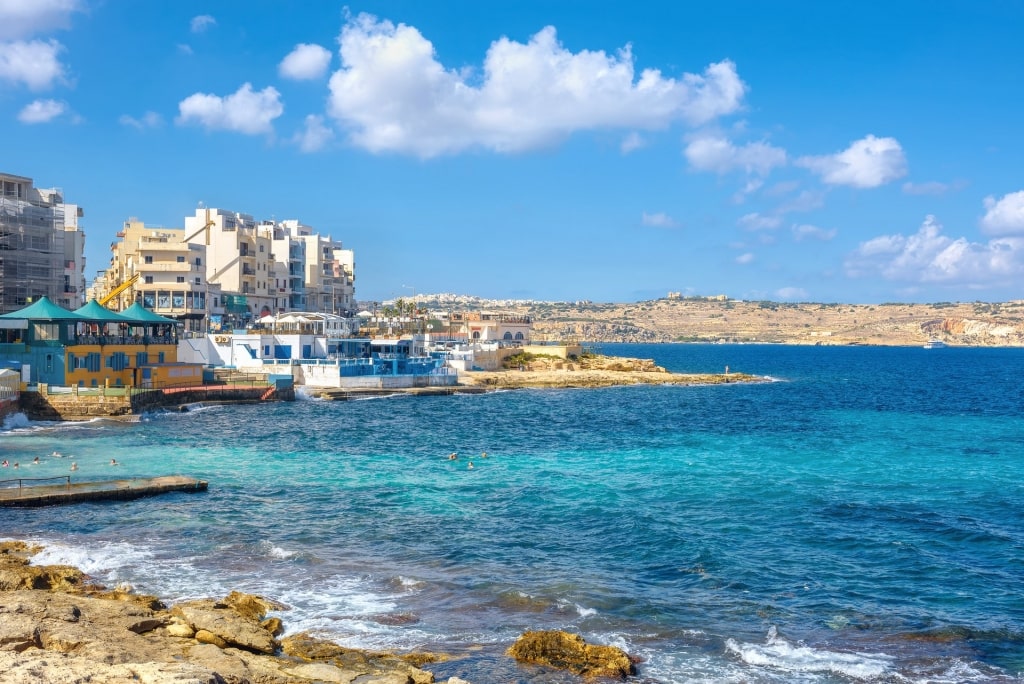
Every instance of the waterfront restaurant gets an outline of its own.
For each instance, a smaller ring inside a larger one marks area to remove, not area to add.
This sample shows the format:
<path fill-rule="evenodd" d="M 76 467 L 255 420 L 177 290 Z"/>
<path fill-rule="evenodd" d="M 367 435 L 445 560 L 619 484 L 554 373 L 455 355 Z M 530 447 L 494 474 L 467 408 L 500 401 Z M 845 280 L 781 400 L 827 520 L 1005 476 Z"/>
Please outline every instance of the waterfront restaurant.
<path fill-rule="evenodd" d="M 202 368 L 200 364 L 178 364 L 177 359 L 177 322 L 143 310 L 141 314 L 131 308 L 121 313 L 110 311 L 93 300 L 76 311 L 66 310 L 44 297 L 23 309 L 0 315 L 0 367 L 22 369 L 23 381 L 52 385 L 89 387 L 118 386 L 154 387 L 202 383 Z"/>

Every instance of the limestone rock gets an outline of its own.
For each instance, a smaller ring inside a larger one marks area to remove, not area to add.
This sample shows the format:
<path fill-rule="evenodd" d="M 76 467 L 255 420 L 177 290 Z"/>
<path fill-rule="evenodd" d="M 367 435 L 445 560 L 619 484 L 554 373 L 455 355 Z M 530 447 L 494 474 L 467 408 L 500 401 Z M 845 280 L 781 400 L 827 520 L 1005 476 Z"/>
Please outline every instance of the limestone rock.
<path fill-rule="evenodd" d="M 81 684 L 101 682 L 107 684 L 222 684 L 223 680 L 214 673 L 196 665 L 182 662 L 170 663 L 160 663 L 152 662 L 110 665 L 83 658 L 45 652 L 18 654 L 0 652 L 0 684 L 11 684 L 29 682 L 36 684 Z"/>
<path fill-rule="evenodd" d="M 518 661 L 568 670 L 576 674 L 588 677 L 613 677 L 622 679 L 635 672 L 634 664 L 625 652 L 615 647 L 587 644 L 581 636 L 562 631 L 553 630 L 549 631 L 529 631 L 520 636 L 507 653 Z"/>
<path fill-rule="evenodd" d="M 359 682 L 386 684 L 391 682 L 390 676 L 394 675 L 398 684 L 430 684 L 434 681 L 431 673 L 420 669 L 408 663 L 402 658 L 389 653 L 373 653 L 347 648 L 312 636 L 307 633 L 299 633 L 283 639 L 281 643 L 282 651 L 289 656 L 312 662 L 329 663 L 342 670 L 356 672 L 360 677 Z"/>
<path fill-rule="evenodd" d="M 274 617 L 265 619 L 259 623 L 260 627 L 268 631 L 272 636 L 276 637 L 283 633 L 284 629 L 282 621 L 279 618 Z"/>
<path fill-rule="evenodd" d="M 277 645 L 272 635 L 257 623 L 243 617 L 233 610 L 227 609 L 206 608 L 204 602 L 192 602 L 175 606 L 171 613 L 181 618 L 196 630 L 197 636 L 204 630 L 233 646 L 255 652 L 269 654 L 276 650 Z"/>
<path fill-rule="evenodd" d="M 216 646 L 221 649 L 227 648 L 228 644 L 224 639 L 213 633 L 205 629 L 198 629 L 195 634 L 195 640 L 202 644 L 210 644 Z"/>
<path fill-rule="evenodd" d="M 258 596 L 237 591 L 233 591 L 223 599 L 223 603 L 229 606 L 242 617 L 257 622 L 262 621 L 268 612 L 287 610 L 287 605 Z"/>

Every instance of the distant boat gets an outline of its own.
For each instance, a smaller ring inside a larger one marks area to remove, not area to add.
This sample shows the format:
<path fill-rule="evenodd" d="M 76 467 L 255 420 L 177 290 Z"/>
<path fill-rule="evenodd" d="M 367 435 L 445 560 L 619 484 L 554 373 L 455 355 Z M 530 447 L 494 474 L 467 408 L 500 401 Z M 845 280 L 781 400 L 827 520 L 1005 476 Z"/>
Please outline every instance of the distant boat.
<path fill-rule="evenodd" d="M 923 345 L 925 349 L 931 349 L 946 348 L 947 346 L 943 341 L 935 338 L 932 338 Z"/>

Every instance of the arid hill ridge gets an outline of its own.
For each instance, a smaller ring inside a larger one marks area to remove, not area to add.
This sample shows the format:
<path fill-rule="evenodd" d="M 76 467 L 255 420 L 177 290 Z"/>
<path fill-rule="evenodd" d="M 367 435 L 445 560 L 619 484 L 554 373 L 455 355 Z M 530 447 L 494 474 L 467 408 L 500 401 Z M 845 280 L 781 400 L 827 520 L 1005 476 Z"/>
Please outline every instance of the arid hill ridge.
<path fill-rule="evenodd" d="M 871 305 L 823 303 L 787 303 L 733 300 L 723 297 L 703 298 L 667 298 L 631 303 L 553 302 L 479 302 L 478 307 L 529 315 L 533 318 L 535 339 L 568 339 L 597 342 L 753 342 L 816 345 L 856 345 L 920 346 L 933 337 L 952 345 L 983 346 L 1024 346 L 1024 300 L 996 303 L 953 303 L 909 304 L 891 303 Z"/>

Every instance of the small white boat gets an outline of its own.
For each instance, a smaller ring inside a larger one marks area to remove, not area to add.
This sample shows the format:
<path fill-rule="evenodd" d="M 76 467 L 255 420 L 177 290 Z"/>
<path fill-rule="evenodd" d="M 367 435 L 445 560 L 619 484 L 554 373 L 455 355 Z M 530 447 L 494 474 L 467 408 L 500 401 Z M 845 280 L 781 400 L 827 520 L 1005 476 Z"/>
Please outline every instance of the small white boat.
<path fill-rule="evenodd" d="M 934 338 L 932 338 L 923 345 L 925 349 L 933 349 L 944 348 L 948 346 L 941 340 Z"/>

